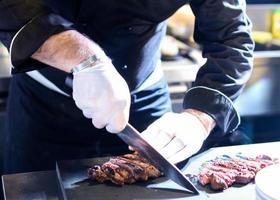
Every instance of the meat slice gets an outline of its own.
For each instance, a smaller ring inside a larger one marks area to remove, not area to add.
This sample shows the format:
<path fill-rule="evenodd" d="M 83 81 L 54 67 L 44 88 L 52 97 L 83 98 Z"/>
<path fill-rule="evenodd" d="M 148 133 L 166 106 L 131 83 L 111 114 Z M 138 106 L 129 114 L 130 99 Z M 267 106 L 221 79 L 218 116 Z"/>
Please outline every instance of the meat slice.
<path fill-rule="evenodd" d="M 219 190 L 226 189 L 234 183 L 236 174 L 238 174 L 238 171 L 234 169 L 229 169 L 225 167 L 211 164 L 208 163 L 203 166 L 203 171 L 202 169 L 198 177 L 199 182 L 203 185 L 208 185 L 206 184 L 210 183 L 211 188 L 215 190 Z"/>
<path fill-rule="evenodd" d="M 227 189 L 229 186 L 226 181 L 224 177 L 223 178 L 222 174 L 217 173 L 213 173 L 212 175 L 211 173 L 210 180 L 211 188 L 214 190 L 220 190 Z"/>
<path fill-rule="evenodd" d="M 110 181 L 118 185 L 131 184 L 137 181 L 146 181 L 150 178 L 155 178 L 160 176 L 163 174 L 159 170 L 136 152 L 137 153 L 131 154 L 127 154 L 120 156 L 115 157 L 106 162 L 102 165 L 97 165 L 92 167 L 88 169 L 88 174 L 90 179 L 102 183 L 105 181 Z"/>
<path fill-rule="evenodd" d="M 198 175 L 198 180 L 200 184 L 204 186 L 210 184 L 210 187 L 215 190 L 222 190 L 226 189 L 235 183 L 246 184 L 254 180 L 256 173 L 261 170 L 261 169 L 273 164 L 279 163 L 279 159 L 273 159 L 266 155 L 261 155 L 254 158 L 248 157 L 242 157 L 237 159 L 229 158 L 225 159 L 221 158 L 217 158 L 211 161 L 203 163 L 199 174 Z"/>

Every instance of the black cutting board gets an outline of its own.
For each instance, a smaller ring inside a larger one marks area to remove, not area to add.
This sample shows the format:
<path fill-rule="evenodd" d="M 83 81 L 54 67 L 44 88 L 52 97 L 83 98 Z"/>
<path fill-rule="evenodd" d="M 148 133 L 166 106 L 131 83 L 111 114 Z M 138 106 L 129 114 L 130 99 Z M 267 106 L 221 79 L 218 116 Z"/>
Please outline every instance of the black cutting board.
<path fill-rule="evenodd" d="M 128 200 L 135 199 L 133 200 L 148 199 L 180 199 L 184 198 L 193 200 L 197 200 L 206 199 L 206 195 L 195 195 L 187 193 L 183 191 L 170 189 L 155 189 L 147 188 L 147 184 L 148 185 L 155 183 L 159 183 L 167 180 L 165 177 L 162 177 L 144 182 L 135 183 L 130 185 L 118 186 L 111 183 L 105 183 L 101 184 L 88 179 L 87 174 L 87 169 L 91 166 L 103 163 L 109 160 L 109 157 L 98 157 L 100 158 L 85 159 L 81 160 L 61 161 L 57 163 L 57 167 L 56 171 L 58 179 L 59 188 L 61 193 L 61 199 L 66 200 L 110 200 Z"/>

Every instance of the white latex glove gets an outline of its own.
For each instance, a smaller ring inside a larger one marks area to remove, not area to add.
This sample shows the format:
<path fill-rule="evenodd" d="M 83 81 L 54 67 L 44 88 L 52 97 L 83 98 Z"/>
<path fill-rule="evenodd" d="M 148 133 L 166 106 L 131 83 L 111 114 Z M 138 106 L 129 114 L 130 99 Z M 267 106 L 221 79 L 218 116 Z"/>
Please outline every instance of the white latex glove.
<path fill-rule="evenodd" d="M 186 159 L 192 155 L 198 152 L 209 133 L 208 132 L 202 122 L 198 117 L 192 114 L 187 112 L 181 113 L 167 113 L 150 125 L 142 134 L 145 140 L 149 143 L 156 149 L 166 158 L 173 163 L 177 163 Z"/>
<path fill-rule="evenodd" d="M 120 74 L 117 71 L 111 62 L 107 61 L 109 62 L 99 64 L 93 67 L 85 69 L 75 74 L 74 73 L 73 86 L 73 97 L 77 106 L 82 110 L 84 116 L 92 120 L 92 122 L 95 127 L 100 129 L 106 127 L 107 131 L 112 133 L 116 133 L 123 130 L 128 121 L 129 116 L 130 100 L 130 93 L 127 84 Z"/>

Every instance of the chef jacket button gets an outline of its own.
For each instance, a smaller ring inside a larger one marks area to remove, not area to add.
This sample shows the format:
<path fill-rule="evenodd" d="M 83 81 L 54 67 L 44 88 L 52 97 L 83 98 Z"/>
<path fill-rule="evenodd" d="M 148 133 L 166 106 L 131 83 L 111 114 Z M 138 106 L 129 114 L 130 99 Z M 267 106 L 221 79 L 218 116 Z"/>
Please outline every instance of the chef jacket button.
<path fill-rule="evenodd" d="M 133 27 L 131 26 L 129 27 L 128 28 L 129 31 L 133 31 Z"/>
<path fill-rule="evenodd" d="M 125 65 L 121 68 L 124 70 L 127 69 L 127 65 Z"/>

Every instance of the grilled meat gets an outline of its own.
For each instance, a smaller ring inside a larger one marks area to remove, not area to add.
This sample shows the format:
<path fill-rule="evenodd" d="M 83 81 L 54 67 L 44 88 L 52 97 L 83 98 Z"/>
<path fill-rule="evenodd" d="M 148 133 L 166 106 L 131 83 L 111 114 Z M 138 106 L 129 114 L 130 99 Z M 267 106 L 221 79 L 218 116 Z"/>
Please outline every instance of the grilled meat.
<path fill-rule="evenodd" d="M 145 181 L 149 178 L 155 178 L 161 176 L 161 172 L 144 158 L 137 153 L 132 154 L 127 154 L 120 156 L 115 157 L 106 162 L 102 165 L 97 165 L 92 167 L 88 169 L 88 175 L 91 180 L 95 180 L 101 183 L 105 181 L 110 181 L 118 185 L 131 184 L 137 181 Z"/>
<path fill-rule="evenodd" d="M 210 184 L 211 188 L 215 190 L 222 190 L 226 189 L 235 183 L 246 184 L 254 180 L 256 173 L 262 169 L 270 165 L 278 163 L 279 161 L 275 159 L 274 160 L 268 156 L 262 155 L 254 158 L 244 157 L 239 159 L 227 158 L 225 159 L 221 158 L 217 158 L 209 162 L 204 163 L 198 175 L 198 180 L 201 185 L 205 185 Z"/>

